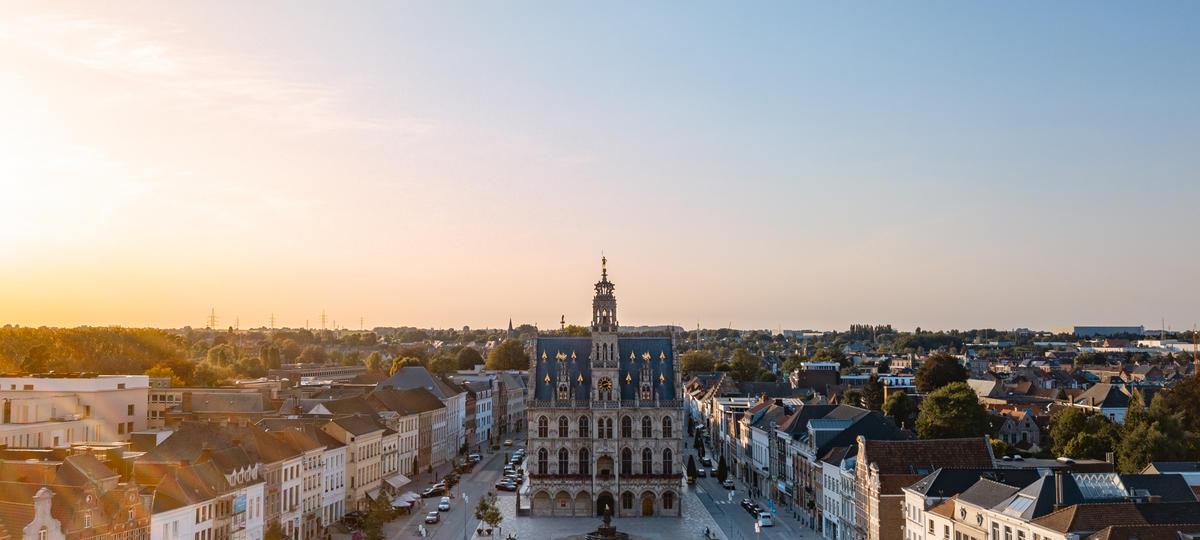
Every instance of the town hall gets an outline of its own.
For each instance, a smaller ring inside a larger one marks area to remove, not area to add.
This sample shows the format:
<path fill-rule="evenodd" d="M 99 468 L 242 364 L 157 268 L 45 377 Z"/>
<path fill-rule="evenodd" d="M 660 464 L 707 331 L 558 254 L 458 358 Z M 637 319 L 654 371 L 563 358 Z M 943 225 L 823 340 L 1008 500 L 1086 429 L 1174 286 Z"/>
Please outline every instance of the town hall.
<path fill-rule="evenodd" d="M 531 354 L 530 369 L 533 392 L 527 409 L 529 490 L 533 516 L 594 516 L 610 509 L 613 516 L 681 516 L 681 503 L 683 442 L 686 432 L 678 358 L 672 337 L 620 337 L 614 286 L 608 279 L 606 259 L 602 259 L 601 280 L 595 284 L 590 337 L 539 336 Z"/>

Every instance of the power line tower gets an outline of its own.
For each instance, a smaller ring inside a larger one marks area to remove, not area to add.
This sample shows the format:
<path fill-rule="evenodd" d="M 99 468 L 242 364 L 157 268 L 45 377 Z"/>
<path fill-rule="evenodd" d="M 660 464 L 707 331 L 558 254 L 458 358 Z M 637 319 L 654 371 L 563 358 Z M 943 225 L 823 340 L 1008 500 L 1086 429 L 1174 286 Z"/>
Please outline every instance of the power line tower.
<path fill-rule="evenodd" d="M 275 326 L 275 317 L 274 313 L 271 313 L 269 319 L 269 326 L 271 330 L 273 330 Z"/>
<path fill-rule="evenodd" d="M 323 309 L 321 313 L 321 328 L 323 331 L 326 327 L 326 319 L 327 319 L 325 310 Z"/>
<path fill-rule="evenodd" d="M 215 314 L 215 308 L 212 308 L 209 315 L 206 319 L 206 328 L 211 330 L 216 328 L 217 324 L 217 317 Z"/>
<path fill-rule="evenodd" d="M 364 319 L 361 315 L 360 318 L 360 332 L 364 330 Z"/>

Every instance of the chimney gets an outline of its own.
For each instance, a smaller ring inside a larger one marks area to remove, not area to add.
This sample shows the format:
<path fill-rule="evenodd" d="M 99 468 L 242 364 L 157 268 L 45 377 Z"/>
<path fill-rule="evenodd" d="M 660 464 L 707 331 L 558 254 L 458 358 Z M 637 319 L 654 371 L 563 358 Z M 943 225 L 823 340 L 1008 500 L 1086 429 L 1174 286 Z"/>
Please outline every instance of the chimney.
<path fill-rule="evenodd" d="M 1064 499 L 1063 490 L 1064 492 L 1064 477 L 1066 473 L 1061 470 L 1057 470 L 1054 472 L 1055 492 L 1055 499 L 1054 510 L 1058 510 L 1063 507 Z"/>

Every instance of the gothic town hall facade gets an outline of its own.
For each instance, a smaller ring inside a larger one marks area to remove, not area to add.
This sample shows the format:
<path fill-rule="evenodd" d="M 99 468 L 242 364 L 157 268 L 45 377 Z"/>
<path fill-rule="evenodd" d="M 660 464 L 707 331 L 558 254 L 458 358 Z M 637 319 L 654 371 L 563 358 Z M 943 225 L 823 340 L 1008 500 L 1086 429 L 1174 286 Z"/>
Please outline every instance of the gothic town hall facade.
<path fill-rule="evenodd" d="M 539 336 L 531 358 L 531 383 L 534 389 L 527 411 L 529 441 L 526 465 L 533 516 L 599 516 L 608 508 L 614 516 L 681 516 L 683 446 L 686 430 L 678 359 L 672 337 L 619 337 L 614 284 L 607 279 L 606 261 L 602 261 L 602 279 L 596 283 L 590 337 Z"/>

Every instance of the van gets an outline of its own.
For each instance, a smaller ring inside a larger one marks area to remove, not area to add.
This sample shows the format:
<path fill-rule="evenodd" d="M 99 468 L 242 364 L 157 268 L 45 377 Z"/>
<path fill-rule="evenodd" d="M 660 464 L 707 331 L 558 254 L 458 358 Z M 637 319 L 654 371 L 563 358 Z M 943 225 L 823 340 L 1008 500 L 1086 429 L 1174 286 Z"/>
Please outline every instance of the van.
<path fill-rule="evenodd" d="M 757 522 L 759 526 L 764 527 L 769 527 L 773 526 L 773 516 L 768 512 L 764 511 L 758 513 Z"/>

